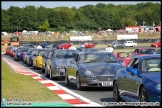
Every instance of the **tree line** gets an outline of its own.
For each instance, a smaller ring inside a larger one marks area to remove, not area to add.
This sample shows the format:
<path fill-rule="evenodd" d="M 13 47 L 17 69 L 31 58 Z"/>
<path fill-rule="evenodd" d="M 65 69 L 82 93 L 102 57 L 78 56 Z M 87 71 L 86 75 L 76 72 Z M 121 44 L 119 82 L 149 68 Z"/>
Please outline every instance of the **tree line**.
<path fill-rule="evenodd" d="M 157 3 L 154 3 L 148 2 L 146 3 L 139 3 L 134 5 L 130 4 L 124 4 L 120 5 L 108 4 L 99 3 L 96 5 L 86 5 L 79 8 L 73 7 L 72 8 L 61 6 L 62 7 L 48 8 L 42 6 L 38 7 L 36 7 L 32 5 L 25 5 L 27 6 L 22 8 L 18 7 L 12 6 L 6 10 L 1 8 L 1 13 L 2 17 L 1 22 L 1 31 L 12 32 L 25 30 L 30 31 L 39 31 L 43 32 L 48 31 L 60 31 L 81 30 L 79 31 L 86 30 L 94 31 L 105 30 L 110 29 L 117 30 L 125 28 L 125 26 L 128 26 L 143 25 L 143 22 L 145 22 L 145 25 L 152 26 L 154 21 L 155 25 L 159 25 L 161 20 L 161 4 Z"/>

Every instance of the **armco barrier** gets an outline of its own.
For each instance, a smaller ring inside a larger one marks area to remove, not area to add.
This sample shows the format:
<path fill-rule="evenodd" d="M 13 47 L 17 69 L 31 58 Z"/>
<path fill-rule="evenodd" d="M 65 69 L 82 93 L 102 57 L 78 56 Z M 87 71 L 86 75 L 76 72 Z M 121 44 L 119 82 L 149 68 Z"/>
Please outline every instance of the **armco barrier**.
<path fill-rule="evenodd" d="M 95 40 L 93 41 L 72 41 L 72 43 L 78 45 L 79 45 L 85 42 L 91 42 L 95 44 L 106 44 L 110 43 L 110 44 L 116 40 L 101 40 L 97 41 Z M 158 39 L 133 39 L 128 41 L 134 41 L 136 43 L 152 43 L 156 41 Z M 65 42 L 70 43 L 71 41 L 65 41 L 61 40 L 59 41 L 39 41 L 39 43 L 41 43 L 46 42 L 47 44 L 51 44 L 54 43 L 56 44 L 67 43 Z M 38 42 L 32 41 L 34 42 L 30 41 L 31 42 L 27 41 L 21 41 L 20 44 L 21 45 L 25 43 L 30 43 L 36 45 L 38 44 Z M 120 42 L 124 41 L 126 40 L 117 40 Z"/>

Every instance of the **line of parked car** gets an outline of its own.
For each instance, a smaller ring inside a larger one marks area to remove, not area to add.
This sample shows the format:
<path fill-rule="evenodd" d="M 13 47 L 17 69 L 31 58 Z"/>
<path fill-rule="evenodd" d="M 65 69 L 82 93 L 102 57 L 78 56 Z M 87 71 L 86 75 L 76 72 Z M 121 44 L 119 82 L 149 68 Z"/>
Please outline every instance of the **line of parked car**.
<path fill-rule="evenodd" d="M 71 50 L 65 47 L 63 48 L 55 44 L 47 45 L 42 49 L 38 49 L 34 47 L 35 46 L 30 44 L 26 44 L 22 47 L 7 47 L 6 52 L 7 55 L 11 55 L 16 60 L 22 60 L 26 64 L 36 69 L 40 69 L 44 73 L 46 77 L 48 77 L 52 80 L 58 77 L 64 77 L 66 85 L 71 85 L 70 83 L 74 84 L 78 90 L 82 90 L 86 87 L 113 87 L 113 97 L 115 102 L 123 101 L 138 102 L 136 101 L 143 102 L 161 102 L 161 53 L 160 49 L 156 50 L 151 47 L 141 48 L 137 48 L 132 52 L 119 52 L 115 54 L 97 49 L 98 48 L 77 48 L 77 50 Z"/>

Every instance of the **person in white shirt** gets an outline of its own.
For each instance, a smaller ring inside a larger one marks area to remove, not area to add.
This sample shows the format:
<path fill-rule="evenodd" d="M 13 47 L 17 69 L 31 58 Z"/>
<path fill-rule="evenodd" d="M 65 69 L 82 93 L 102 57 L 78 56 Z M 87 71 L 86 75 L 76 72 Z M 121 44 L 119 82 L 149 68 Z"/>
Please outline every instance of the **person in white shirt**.
<path fill-rule="evenodd" d="M 76 49 L 73 45 L 73 43 L 71 43 L 71 47 L 70 47 L 67 49 L 76 50 Z"/>
<path fill-rule="evenodd" d="M 37 46 L 38 49 L 42 49 L 42 45 L 41 47 L 40 44 Z"/>
<path fill-rule="evenodd" d="M 109 52 L 113 53 L 113 49 L 114 50 L 109 43 L 108 46 L 106 49 L 107 52 Z"/>

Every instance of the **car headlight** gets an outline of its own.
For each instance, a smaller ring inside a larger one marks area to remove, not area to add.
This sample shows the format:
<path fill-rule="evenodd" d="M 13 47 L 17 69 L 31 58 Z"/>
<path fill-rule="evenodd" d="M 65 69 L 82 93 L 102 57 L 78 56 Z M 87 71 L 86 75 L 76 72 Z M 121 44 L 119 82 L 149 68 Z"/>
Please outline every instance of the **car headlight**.
<path fill-rule="evenodd" d="M 86 70 L 85 73 L 87 75 L 93 75 L 93 72 L 91 71 Z"/>
<path fill-rule="evenodd" d="M 66 67 L 62 66 L 58 66 L 57 64 L 56 68 L 59 69 L 64 69 Z"/>
<path fill-rule="evenodd" d="M 17 54 L 20 55 L 20 53 Z"/>
<path fill-rule="evenodd" d="M 156 85 L 156 89 L 161 90 L 161 84 L 157 84 L 159 85 Z"/>

